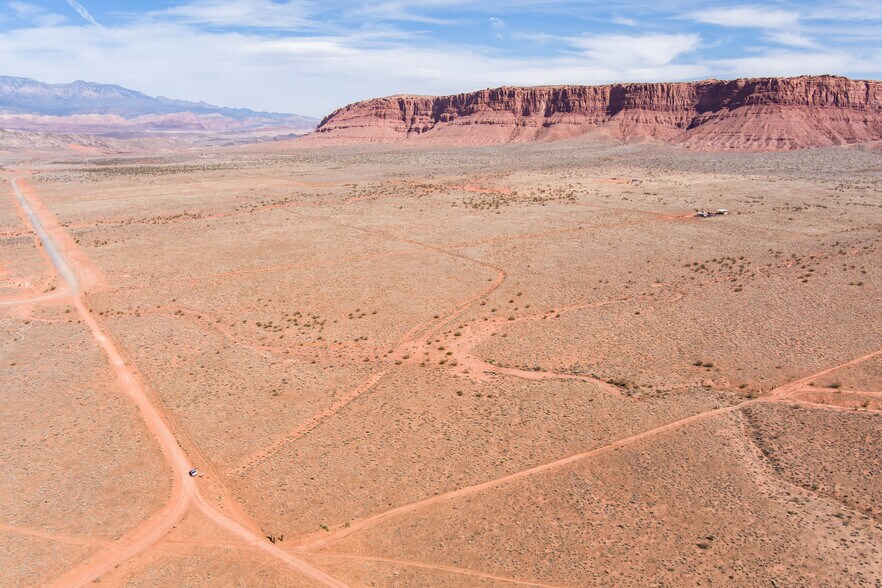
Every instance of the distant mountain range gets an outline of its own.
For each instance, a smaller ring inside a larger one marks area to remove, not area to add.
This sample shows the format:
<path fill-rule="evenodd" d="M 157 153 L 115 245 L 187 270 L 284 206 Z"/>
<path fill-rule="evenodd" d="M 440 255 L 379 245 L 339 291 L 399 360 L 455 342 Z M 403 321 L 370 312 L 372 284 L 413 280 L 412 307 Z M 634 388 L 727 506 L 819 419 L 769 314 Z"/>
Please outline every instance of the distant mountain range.
<path fill-rule="evenodd" d="M 141 92 L 119 86 L 81 81 L 64 84 L 49 84 L 22 77 L 0 76 L 0 128 L 47 132 L 93 133 L 101 134 L 158 131 L 247 133 L 261 135 L 285 135 L 306 133 L 314 129 L 319 120 L 294 114 L 261 112 L 246 109 L 220 107 L 205 103 L 149 96 Z"/>

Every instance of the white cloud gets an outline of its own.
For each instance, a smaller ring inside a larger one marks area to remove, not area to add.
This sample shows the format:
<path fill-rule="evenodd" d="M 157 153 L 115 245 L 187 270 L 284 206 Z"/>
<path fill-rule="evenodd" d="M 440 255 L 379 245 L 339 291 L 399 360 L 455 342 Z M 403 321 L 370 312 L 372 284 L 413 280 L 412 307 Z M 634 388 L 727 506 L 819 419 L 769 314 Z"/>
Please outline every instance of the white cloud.
<path fill-rule="evenodd" d="M 81 4 L 75 0 L 67 0 L 67 2 L 73 10 L 79 14 L 84 20 L 95 26 L 101 26 L 92 16 L 86 8 Z"/>
<path fill-rule="evenodd" d="M 693 51 L 700 45 L 701 40 L 699 36 L 694 34 L 647 34 L 645 35 L 605 35 L 568 39 L 569 44 L 583 50 L 586 56 L 599 63 L 626 68 L 667 65 L 680 56 Z"/>
<path fill-rule="evenodd" d="M 713 62 L 714 68 L 724 72 L 727 77 L 753 77 L 833 74 L 846 71 L 859 75 L 878 71 L 878 64 L 873 60 L 867 60 L 844 52 L 832 51 L 819 51 L 810 53 L 787 51 L 775 51 L 753 56 L 719 60 Z"/>
<path fill-rule="evenodd" d="M 50 12 L 41 6 L 36 5 L 28 2 L 16 1 L 6 3 L 9 8 L 17 18 L 42 27 L 51 27 L 59 25 L 67 19 L 62 15 Z"/>
<path fill-rule="evenodd" d="M 112 27 L 62 26 L 57 17 L 28 27 L 19 22 L 0 31 L 0 53 L 4 61 L 4 72 L 56 83 L 82 79 L 123 85 L 156 95 L 205 100 L 217 104 L 322 116 L 334 108 L 355 100 L 398 93 L 445 94 L 503 85 L 592 84 L 634 81 L 672 81 L 701 78 L 820 73 L 872 76 L 882 72 L 882 40 L 873 26 L 854 26 L 852 22 L 813 21 L 805 8 L 807 25 L 790 28 L 787 23 L 799 22 L 795 12 L 751 6 L 703 12 L 704 17 L 729 26 L 753 27 L 738 33 L 739 43 L 708 43 L 709 36 L 677 32 L 676 26 L 692 31 L 696 26 L 677 18 L 688 9 L 681 4 L 668 20 L 644 17 L 627 34 L 560 35 L 554 27 L 530 29 L 523 25 L 524 0 L 490 0 L 469 12 L 469 25 L 491 31 L 505 19 L 505 39 L 518 43 L 495 43 L 493 33 L 471 41 L 451 42 L 436 27 L 403 25 L 397 19 L 413 15 L 463 15 L 449 6 L 465 7 L 466 0 L 409 0 L 357 3 L 349 12 L 341 12 L 344 0 L 190 0 L 145 16 L 132 15 Z M 614 5 L 605 18 L 572 22 L 602 30 L 619 10 L 615 0 L 607 3 Z M 32 3 L 14 2 L 21 14 L 34 14 Z M 563 10 L 558 0 L 547 0 L 541 5 Z M 385 21 L 381 11 L 399 12 Z M 667 27 L 667 33 L 652 32 L 654 26 Z"/>
<path fill-rule="evenodd" d="M 810 48 L 816 48 L 817 44 L 809 37 L 800 33 L 788 31 L 772 31 L 764 37 L 775 44 L 784 45 L 795 47 Z"/>
<path fill-rule="evenodd" d="M 837 2 L 826 2 L 807 11 L 806 18 L 814 20 L 847 21 L 857 22 L 862 21 L 877 21 L 882 20 L 882 5 L 876 0 L 841 0 Z"/>
<path fill-rule="evenodd" d="M 506 28 L 506 23 L 503 19 L 496 17 L 490 17 L 489 19 L 490 27 L 492 31 L 493 37 L 497 39 L 501 39 L 505 38 Z"/>
<path fill-rule="evenodd" d="M 259 34 L 200 30 L 194 27 L 158 22 L 139 23 L 124 27 L 98 29 L 72 26 L 53 28 L 50 35 L 38 27 L 0 32 L 0 52 L 7 61 L 7 73 L 59 83 L 77 78 L 122 85 L 157 95 L 204 100 L 218 104 L 322 116 L 333 108 L 355 100 L 399 93 L 444 94 L 500 85 L 589 84 L 625 81 L 658 81 L 706 76 L 709 70 L 703 65 L 671 63 L 673 59 L 697 43 L 691 36 L 605 37 L 578 40 L 583 50 L 549 57 L 505 57 L 486 49 L 457 45 L 435 45 L 417 48 L 409 43 L 354 43 L 349 37 L 268 38 Z"/>
<path fill-rule="evenodd" d="M 361 6 L 353 11 L 354 17 L 370 20 L 376 20 L 410 22 L 439 25 L 452 25 L 458 23 L 456 19 L 422 15 L 419 10 L 443 8 L 448 9 L 457 4 L 468 3 L 468 0 L 389 0 L 381 2 L 363 2 Z"/>
<path fill-rule="evenodd" d="M 259 55 L 275 56 L 280 58 L 291 57 L 298 58 L 307 57 L 322 57 L 329 58 L 333 57 L 356 56 L 360 52 L 346 45 L 346 39 L 326 38 L 291 38 L 262 40 L 256 39 L 242 47 L 244 52 Z"/>
<path fill-rule="evenodd" d="M 279 3 L 268 0 L 199 0 L 148 13 L 155 17 L 168 18 L 178 22 L 219 27 L 242 27 L 280 29 L 297 29 L 307 27 L 310 23 L 309 17 L 311 13 L 310 3 L 302 0 L 292 0 Z"/>
<path fill-rule="evenodd" d="M 631 27 L 636 27 L 640 24 L 636 20 L 631 18 L 621 16 L 617 16 L 612 18 L 611 22 L 615 24 Z"/>
<path fill-rule="evenodd" d="M 778 9 L 773 9 L 762 6 L 740 6 L 742 7 L 711 9 L 699 11 L 689 14 L 689 18 L 702 23 L 728 27 L 766 28 L 771 29 L 781 29 L 798 26 L 799 20 L 799 14 L 793 11 Z"/>

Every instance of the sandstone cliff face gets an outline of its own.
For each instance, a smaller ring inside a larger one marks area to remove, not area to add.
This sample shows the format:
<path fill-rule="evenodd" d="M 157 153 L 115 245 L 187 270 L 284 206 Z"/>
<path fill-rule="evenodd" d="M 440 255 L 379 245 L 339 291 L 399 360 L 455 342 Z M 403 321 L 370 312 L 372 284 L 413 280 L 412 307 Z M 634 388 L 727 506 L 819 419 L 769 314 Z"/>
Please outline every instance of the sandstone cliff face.
<path fill-rule="evenodd" d="M 515 142 L 550 141 L 596 133 L 623 140 L 653 139 L 705 149 L 787 149 L 839 145 L 882 140 L 882 82 L 852 80 L 831 76 L 791 78 L 769 78 L 683 83 L 620 84 L 604 86 L 506 87 L 443 97 L 397 96 L 355 103 L 340 109 L 325 118 L 308 140 L 324 144 L 421 142 L 443 144 L 499 144 Z"/>

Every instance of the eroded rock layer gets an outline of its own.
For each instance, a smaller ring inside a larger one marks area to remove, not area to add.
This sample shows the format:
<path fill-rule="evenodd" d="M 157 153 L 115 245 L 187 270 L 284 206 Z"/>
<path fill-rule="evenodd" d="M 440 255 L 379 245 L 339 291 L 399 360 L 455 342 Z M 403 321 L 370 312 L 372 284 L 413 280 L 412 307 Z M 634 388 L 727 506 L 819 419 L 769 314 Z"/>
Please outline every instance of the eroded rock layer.
<path fill-rule="evenodd" d="M 793 78 L 768 78 L 672 83 L 619 84 L 602 86 L 505 87 L 442 97 L 418 96 L 393 96 L 349 104 L 327 116 L 307 140 L 328 144 L 422 142 L 445 144 L 494 144 L 557 140 L 596 133 L 622 140 L 652 139 L 706 149 L 790 149 L 882 141 L 882 82 L 854 80 L 833 76 L 805 76 Z"/>

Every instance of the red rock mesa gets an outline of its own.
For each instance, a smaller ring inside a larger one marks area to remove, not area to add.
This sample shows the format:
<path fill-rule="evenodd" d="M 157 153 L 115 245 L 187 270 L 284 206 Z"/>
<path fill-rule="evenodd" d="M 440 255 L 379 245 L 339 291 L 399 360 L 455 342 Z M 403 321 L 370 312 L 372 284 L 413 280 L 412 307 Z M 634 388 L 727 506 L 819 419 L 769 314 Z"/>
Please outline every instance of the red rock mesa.
<path fill-rule="evenodd" d="M 339 109 L 325 118 L 306 142 L 324 144 L 389 143 L 413 142 L 444 144 L 496 144 L 561 140 L 595 133 L 626 141 L 652 139 L 699 149 L 738 149 L 769 150 L 806 148 L 870 142 L 882 139 L 882 82 L 854 80 L 835 76 L 805 76 L 793 78 L 762 78 L 727 81 L 713 80 L 683 83 L 639 83 L 590 86 L 506 87 L 440 97 L 401 95 L 358 102 Z"/>

